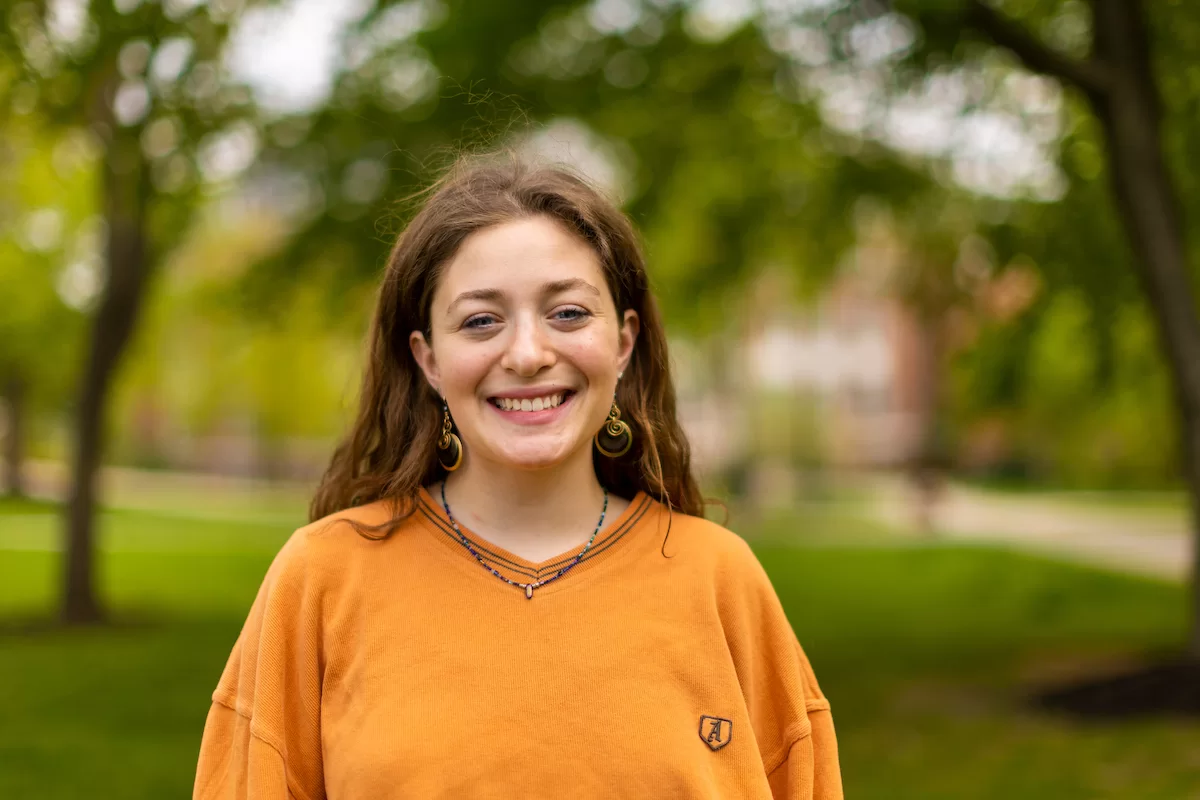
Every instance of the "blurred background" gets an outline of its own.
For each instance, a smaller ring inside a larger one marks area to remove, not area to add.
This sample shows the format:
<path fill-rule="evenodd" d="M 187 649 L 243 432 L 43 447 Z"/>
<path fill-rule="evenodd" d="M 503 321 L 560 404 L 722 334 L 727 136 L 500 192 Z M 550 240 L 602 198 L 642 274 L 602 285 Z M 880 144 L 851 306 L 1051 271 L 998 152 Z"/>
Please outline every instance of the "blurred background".
<path fill-rule="evenodd" d="M 668 321 L 680 406 L 705 493 L 728 504 L 728 525 L 753 543 L 834 706 L 847 794 L 859 798 L 1200 798 L 1200 629 L 1192 566 L 1200 490 L 1200 333 L 1195 232 L 1200 206 L 1200 8 L 1181 0 L 896 0 L 279 0 L 3 0 L 0 4 L 0 498 L 0 797 L 189 797 L 208 699 L 271 557 L 305 515 L 310 494 L 353 410 L 363 343 L 384 258 L 417 192 L 460 152 L 506 146 L 575 164 L 619 199 L 643 233 L 653 283 Z"/>

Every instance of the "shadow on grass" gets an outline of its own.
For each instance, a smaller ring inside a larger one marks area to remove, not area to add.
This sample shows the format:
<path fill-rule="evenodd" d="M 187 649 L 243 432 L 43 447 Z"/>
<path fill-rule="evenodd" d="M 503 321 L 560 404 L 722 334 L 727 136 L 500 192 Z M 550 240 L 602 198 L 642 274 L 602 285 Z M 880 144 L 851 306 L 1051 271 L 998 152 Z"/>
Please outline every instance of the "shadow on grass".
<path fill-rule="evenodd" d="M 1099 676 L 1035 691 L 1030 698 L 1034 708 L 1085 721 L 1105 721 L 1167 717 L 1200 719 L 1200 660 L 1160 652 L 1147 659 L 1146 664 Z"/>

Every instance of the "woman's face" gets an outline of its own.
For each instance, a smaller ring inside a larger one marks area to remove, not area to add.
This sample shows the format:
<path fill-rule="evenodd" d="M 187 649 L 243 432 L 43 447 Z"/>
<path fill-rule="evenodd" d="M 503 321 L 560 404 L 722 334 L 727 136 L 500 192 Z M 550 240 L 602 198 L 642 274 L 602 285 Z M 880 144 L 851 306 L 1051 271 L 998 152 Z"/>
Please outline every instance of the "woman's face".
<path fill-rule="evenodd" d="M 443 272 L 431 302 L 431 340 L 414 330 L 409 339 L 414 357 L 435 390 L 445 398 L 469 459 L 490 462 L 493 466 L 527 470 L 551 468 L 582 452 L 590 459 L 591 441 L 609 413 L 619 373 L 628 365 L 640 324 L 635 310 L 619 316 L 594 249 L 554 220 L 539 216 L 508 222 L 475 232 L 466 239 Z"/>

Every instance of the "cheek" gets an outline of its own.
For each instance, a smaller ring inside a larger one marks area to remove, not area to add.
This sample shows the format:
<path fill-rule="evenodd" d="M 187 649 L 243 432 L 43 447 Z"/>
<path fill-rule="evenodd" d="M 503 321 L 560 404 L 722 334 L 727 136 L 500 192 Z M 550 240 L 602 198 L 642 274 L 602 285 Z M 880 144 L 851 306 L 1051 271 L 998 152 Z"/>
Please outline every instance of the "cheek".
<path fill-rule="evenodd" d="M 448 348 L 445 352 L 438 354 L 443 382 L 458 392 L 471 392 L 487 373 L 489 366 L 494 359 L 474 348 Z"/>
<path fill-rule="evenodd" d="M 608 336 L 606 330 L 593 333 L 589 331 L 585 334 L 581 333 L 576 337 L 572 337 L 562 343 L 559 351 L 581 371 L 588 375 L 602 376 L 610 372 L 615 375 L 615 362 L 618 351 L 618 345 L 615 336 Z"/>

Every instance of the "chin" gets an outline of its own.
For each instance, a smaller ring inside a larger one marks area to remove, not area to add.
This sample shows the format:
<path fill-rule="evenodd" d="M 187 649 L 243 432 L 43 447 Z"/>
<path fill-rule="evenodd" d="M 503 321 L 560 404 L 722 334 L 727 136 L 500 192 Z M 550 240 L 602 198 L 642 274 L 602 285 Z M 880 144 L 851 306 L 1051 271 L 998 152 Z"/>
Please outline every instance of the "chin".
<path fill-rule="evenodd" d="M 527 471 L 532 471 L 550 469 L 557 467 L 567 461 L 571 454 L 557 449 L 522 449 L 499 452 L 496 459 L 500 466 Z"/>

